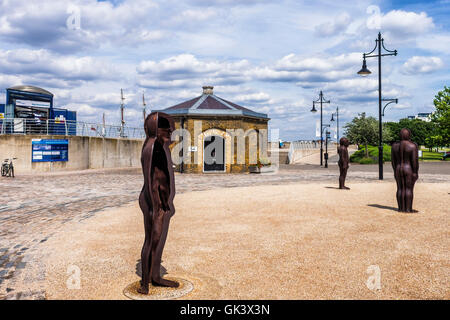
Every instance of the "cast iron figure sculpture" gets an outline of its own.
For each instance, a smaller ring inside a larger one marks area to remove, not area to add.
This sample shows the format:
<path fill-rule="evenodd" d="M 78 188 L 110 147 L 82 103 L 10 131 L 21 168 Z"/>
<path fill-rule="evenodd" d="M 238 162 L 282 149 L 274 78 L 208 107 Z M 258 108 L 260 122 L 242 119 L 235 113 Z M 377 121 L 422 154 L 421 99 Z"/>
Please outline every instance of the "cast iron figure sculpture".
<path fill-rule="evenodd" d="M 174 172 L 169 147 L 171 143 L 171 134 L 174 129 L 174 123 L 171 117 L 164 113 L 158 112 L 154 112 L 147 117 L 144 124 L 144 128 L 147 136 L 142 150 L 141 159 L 144 178 L 144 185 L 140 194 L 139 200 L 139 204 L 144 216 L 145 239 L 141 253 L 142 273 L 141 287 L 138 290 L 139 293 L 148 294 L 150 281 L 154 286 L 178 287 L 178 283 L 173 281 L 163 279 L 160 274 L 162 254 L 168 231 L 170 218 L 174 215 L 175 211 L 173 203 L 175 192 Z"/>
<path fill-rule="evenodd" d="M 419 163 L 418 160 L 418 145 L 410 140 L 411 134 L 410 129 L 403 128 L 400 132 L 400 142 L 396 142 L 392 145 L 391 154 L 391 160 L 397 185 L 397 194 L 396 194 L 398 206 L 398 210 L 401 212 L 413 212 L 412 208 L 413 198 L 413 191 L 414 185 L 418 178 Z"/>
<path fill-rule="evenodd" d="M 340 140 L 340 145 L 338 148 L 339 159 L 338 164 L 340 170 L 339 185 L 339 189 L 345 189 L 349 190 L 350 188 L 345 186 L 345 181 L 347 173 L 347 171 L 349 167 L 349 158 L 348 151 L 349 141 L 347 138 L 343 137 Z"/>

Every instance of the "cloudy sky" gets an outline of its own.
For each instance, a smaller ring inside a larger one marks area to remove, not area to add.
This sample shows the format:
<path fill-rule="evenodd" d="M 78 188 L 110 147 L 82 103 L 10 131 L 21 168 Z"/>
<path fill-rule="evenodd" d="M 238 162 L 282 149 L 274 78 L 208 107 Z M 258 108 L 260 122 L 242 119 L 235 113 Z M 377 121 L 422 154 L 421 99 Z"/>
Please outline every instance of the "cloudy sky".
<path fill-rule="evenodd" d="M 144 91 L 149 109 L 162 109 L 200 95 L 202 85 L 213 85 L 218 96 L 269 115 L 271 128 L 279 128 L 281 139 L 309 139 L 315 136 L 315 124 L 320 115 L 310 113 L 313 99 L 317 99 L 320 89 L 331 103 L 324 108 L 326 124 L 332 112 L 339 106 L 342 125 L 362 111 L 377 117 L 378 100 L 377 61 L 374 57 L 366 60 L 373 75 L 363 78 L 356 74 L 362 63 L 362 53 L 373 49 L 378 32 L 382 32 L 386 49 L 398 49 L 398 56 L 383 58 L 383 97 L 399 99 L 399 104 L 388 106 L 385 121 L 397 120 L 406 116 L 434 110 L 432 100 L 437 91 L 450 84 L 450 0 L 420 1 L 361 1 L 349 2 L 325 0 L 312 1 L 222 0 L 151 1 L 147 0 L 100 1 L 90 0 L 41 0 L 0 0 L 0 102 L 5 101 L 5 88 L 20 84 L 40 86 L 54 93 L 56 106 L 76 110 L 79 120 L 100 122 L 102 113 L 106 112 L 107 123 L 119 124 L 120 89 L 124 88 L 127 124 L 138 126 L 142 123 L 142 95 Z"/>

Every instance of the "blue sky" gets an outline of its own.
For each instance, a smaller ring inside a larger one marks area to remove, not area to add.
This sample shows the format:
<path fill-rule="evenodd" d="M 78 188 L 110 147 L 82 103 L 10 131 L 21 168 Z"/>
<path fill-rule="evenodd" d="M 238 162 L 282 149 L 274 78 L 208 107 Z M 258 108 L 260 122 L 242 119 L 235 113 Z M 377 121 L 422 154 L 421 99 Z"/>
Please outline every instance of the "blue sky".
<path fill-rule="evenodd" d="M 377 117 L 377 61 L 373 58 L 366 60 L 373 74 L 363 79 L 355 73 L 361 68 L 362 53 L 373 50 L 377 33 L 381 30 L 387 49 L 398 49 L 398 56 L 383 58 L 383 97 L 398 98 L 400 104 L 387 107 L 385 121 L 395 120 L 422 112 L 433 111 L 433 96 L 450 82 L 450 1 L 357 1 L 353 2 L 323 1 L 214 0 L 164 1 L 125 0 L 121 1 L 49 1 L 1 0 L 0 8 L 0 102 L 5 100 L 5 88 L 20 84 L 29 84 L 42 87 L 54 93 L 56 106 L 77 110 L 79 120 L 100 122 L 103 111 L 109 124 L 119 123 L 120 88 L 124 88 L 127 124 L 138 126 L 142 123 L 141 98 L 144 91 L 149 109 L 162 109 L 200 95 L 202 85 L 213 85 L 217 95 L 257 111 L 269 113 L 271 128 L 279 128 L 282 140 L 313 139 L 318 115 L 310 113 L 313 99 L 317 99 L 320 89 L 331 103 L 324 108 L 325 124 L 339 105 L 342 126 L 362 111 Z"/>

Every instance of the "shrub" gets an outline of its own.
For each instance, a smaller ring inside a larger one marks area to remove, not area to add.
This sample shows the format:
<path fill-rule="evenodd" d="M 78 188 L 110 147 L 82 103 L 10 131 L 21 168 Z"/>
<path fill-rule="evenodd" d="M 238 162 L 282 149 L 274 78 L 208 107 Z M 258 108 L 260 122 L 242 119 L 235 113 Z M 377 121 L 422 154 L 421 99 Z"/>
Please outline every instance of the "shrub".
<path fill-rule="evenodd" d="M 376 146 L 368 146 L 368 149 L 369 157 L 365 157 L 365 148 L 362 146 L 361 148 L 350 156 L 350 162 L 364 164 L 373 164 L 378 163 L 378 147 Z M 387 145 L 383 145 L 383 162 L 387 162 L 391 161 L 391 146 Z"/>
<path fill-rule="evenodd" d="M 373 164 L 377 163 L 376 159 L 374 159 L 370 157 L 367 158 L 365 157 L 363 158 L 358 162 L 361 164 Z"/>

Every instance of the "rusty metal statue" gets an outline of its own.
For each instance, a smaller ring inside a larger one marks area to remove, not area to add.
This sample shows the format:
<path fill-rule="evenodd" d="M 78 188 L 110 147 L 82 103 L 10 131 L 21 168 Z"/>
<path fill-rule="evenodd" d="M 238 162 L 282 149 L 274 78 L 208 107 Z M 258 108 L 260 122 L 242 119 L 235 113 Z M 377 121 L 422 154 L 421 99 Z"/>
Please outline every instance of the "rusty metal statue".
<path fill-rule="evenodd" d="M 391 160 L 397 185 L 397 194 L 396 194 L 398 206 L 398 210 L 401 212 L 413 212 L 412 206 L 413 200 L 413 193 L 414 185 L 418 178 L 419 163 L 418 160 L 418 145 L 411 141 L 411 133 L 409 129 L 403 128 L 400 132 L 400 142 L 396 142 L 392 144 L 391 155 Z"/>
<path fill-rule="evenodd" d="M 349 156 L 348 151 L 349 141 L 346 137 L 342 137 L 339 142 L 340 144 L 337 151 L 339 156 L 339 159 L 338 164 L 340 172 L 339 183 L 339 189 L 344 189 L 349 190 L 350 188 L 345 186 L 345 181 L 347 173 L 349 166 Z"/>
<path fill-rule="evenodd" d="M 137 292 L 144 294 L 148 294 L 150 281 L 154 286 L 177 287 L 179 283 L 161 278 L 161 258 L 168 231 L 170 218 L 174 215 L 175 211 L 173 203 L 175 192 L 174 172 L 169 147 L 171 143 L 171 134 L 174 130 L 174 121 L 169 115 L 159 112 L 154 112 L 147 116 L 144 124 L 144 128 L 146 133 L 146 139 L 142 148 L 141 161 L 144 178 L 144 185 L 139 197 L 139 204 L 144 216 L 145 239 L 141 253 L 142 275 L 141 285 Z"/>

